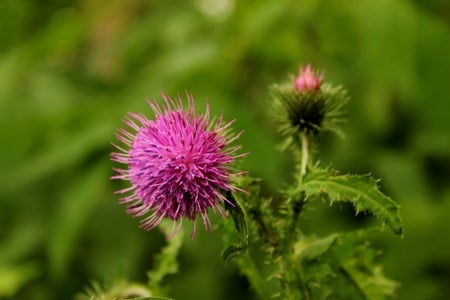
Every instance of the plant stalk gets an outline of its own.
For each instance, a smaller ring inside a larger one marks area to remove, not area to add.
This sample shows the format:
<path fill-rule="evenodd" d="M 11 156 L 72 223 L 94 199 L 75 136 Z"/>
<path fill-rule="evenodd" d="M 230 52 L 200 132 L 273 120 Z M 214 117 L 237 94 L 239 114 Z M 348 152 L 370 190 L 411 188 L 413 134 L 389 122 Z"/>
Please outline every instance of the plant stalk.
<path fill-rule="evenodd" d="M 302 132 L 301 135 L 301 141 L 302 147 L 301 154 L 302 152 L 301 162 L 300 177 L 302 180 L 305 174 L 306 174 L 306 170 L 309 157 L 309 145 L 308 138 L 306 134 L 307 133 Z"/>

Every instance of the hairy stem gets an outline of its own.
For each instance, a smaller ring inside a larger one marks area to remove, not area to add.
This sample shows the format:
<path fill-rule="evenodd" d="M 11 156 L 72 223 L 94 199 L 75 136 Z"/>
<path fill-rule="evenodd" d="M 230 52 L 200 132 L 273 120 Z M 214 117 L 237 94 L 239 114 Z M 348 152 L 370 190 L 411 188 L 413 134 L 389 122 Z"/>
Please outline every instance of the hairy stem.
<path fill-rule="evenodd" d="M 280 270 L 284 277 L 283 279 L 284 283 L 283 286 L 284 294 L 287 299 L 310 299 L 310 292 L 302 277 L 299 267 L 299 263 L 293 255 L 295 243 L 299 239 L 301 232 L 298 227 L 299 225 L 300 214 L 303 208 L 305 201 L 305 192 L 301 191 L 299 195 L 290 199 L 291 218 L 285 229 L 285 233 L 282 250 L 284 253 L 282 254 L 281 261 Z M 309 141 L 306 133 L 302 132 L 300 135 L 301 143 L 300 180 L 300 186 L 302 183 L 304 175 L 305 176 L 309 158 Z"/>
<path fill-rule="evenodd" d="M 301 232 L 299 229 L 300 214 L 302 210 L 305 200 L 305 194 L 303 191 L 297 199 L 292 200 L 292 218 L 286 230 L 283 248 L 284 252 L 281 259 L 281 273 L 285 276 L 284 280 L 285 284 L 284 288 L 287 299 L 310 299 L 310 293 L 302 278 L 298 262 L 294 256 L 294 248 Z"/>

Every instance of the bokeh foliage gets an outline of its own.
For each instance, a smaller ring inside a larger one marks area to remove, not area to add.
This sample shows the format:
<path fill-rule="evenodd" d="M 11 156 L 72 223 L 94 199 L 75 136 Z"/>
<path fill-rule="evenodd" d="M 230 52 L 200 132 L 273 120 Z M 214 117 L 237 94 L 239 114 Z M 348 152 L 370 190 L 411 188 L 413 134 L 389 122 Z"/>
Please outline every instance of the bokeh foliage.
<path fill-rule="evenodd" d="M 266 1 L 206 0 L 189 1 L 99 0 L 57 1 L 1 0 L 0 9 L 0 299 L 70 299 L 93 280 L 111 284 L 117 279 L 146 282 L 145 274 L 164 242 L 160 232 L 145 232 L 137 228 L 137 221 L 126 216 L 113 193 L 121 185 L 110 181 L 112 164 L 109 160 L 110 144 L 124 114 L 129 111 L 150 112 L 144 99 L 158 97 L 162 90 L 172 95 L 188 89 L 194 94 L 200 107 L 207 96 L 213 113 L 223 111 L 227 119 L 238 118 L 234 128 L 246 130 L 240 141 L 250 154 L 241 166 L 265 182 L 263 193 L 276 192 L 284 180 L 291 180 L 291 160 L 276 149 L 279 141 L 269 116 L 269 84 L 287 79 L 287 72 L 295 73 L 299 64 L 309 62 L 324 71 L 328 81 L 345 84 L 351 97 L 344 140 L 326 136 L 320 144 L 322 160 L 341 170 L 356 173 L 372 172 L 379 179 L 384 192 L 400 203 L 405 232 L 402 240 L 384 235 L 373 242 L 385 252 L 379 258 L 387 275 L 401 283 L 398 299 L 446 299 L 450 298 L 450 137 L 450 87 L 448 80 L 450 73 L 450 5 L 448 1 L 366 0 L 288 0 Z M 253 295 L 247 283 L 232 266 L 224 267 L 220 254 L 224 246 L 219 234 L 200 231 L 195 240 L 187 240 L 181 249 L 179 274 L 168 278 L 169 295 L 177 299 L 249 299 Z M 305 226 L 319 234 L 326 234 L 336 226 L 346 229 L 371 220 L 354 216 L 354 211 L 346 206 L 330 208 L 318 204 L 313 218 Z"/>

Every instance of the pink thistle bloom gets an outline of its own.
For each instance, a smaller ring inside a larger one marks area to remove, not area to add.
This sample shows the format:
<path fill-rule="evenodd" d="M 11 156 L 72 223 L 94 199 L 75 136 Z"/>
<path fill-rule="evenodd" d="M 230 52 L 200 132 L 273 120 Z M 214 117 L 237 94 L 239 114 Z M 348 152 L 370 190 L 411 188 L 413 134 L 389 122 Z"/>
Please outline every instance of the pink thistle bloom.
<path fill-rule="evenodd" d="M 208 208 L 219 212 L 224 218 L 225 214 L 222 204 L 228 201 L 223 192 L 240 190 L 231 183 L 231 176 L 242 174 L 242 172 L 234 172 L 231 163 L 236 159 L 247 154 L 236 154 L 240 146 L 232 147 L 228 145 L 238 138 L 241 133 L 231 137 L 229 127 L 234 121 L 224 122 L 222 116 L 210 122 L 208 102 L 204 114 L 196 114 L 192 94 L 186 93 L 188 101 L 187 109 L 184 109 L 181 97 L 174 99 L 162 95 L 164 102 L 161 106 L 157 101 L 147 101 L 155 114 L 155 120 L 150 120 L 141 114 L 129 113 L 129 117 L 123 121 L 135 133 L 122 129 L 117 130 L 117 139 L 126 145 L 126 148 L 113 144 L 120 152 L 112 153 L 111 160 L 127 165 L 127 169 L 114 168 L 116 174 L 111 178 L 129 181 L 132 186 L 115 192 L 124 196 L 120 199 L 120 203 L 127 204 L 126 212 L 137 217 L 144 217 L 140 222 L 142 229 L 149 230 L 155 227 L 165 218 L 174 220 L 168 238 L 180 230 L 183 219 L 194 220 L 194 226 L 191 237 L 195 236 L 197 216 L 201 216 L 205 228 L 211 230 L 212 226 L 207 213 Z"/>
<path fill-rule="evenodd" d="M 299 75 L 294 80 L 294 90 L 298 92 L 306 92 L 315 90 L 319 90 L 323 77 L 323 75 L 319 75 L 311 69 L 311 65 L 309 64 L 303 69 L 301 66 L 299 69 Z"/>

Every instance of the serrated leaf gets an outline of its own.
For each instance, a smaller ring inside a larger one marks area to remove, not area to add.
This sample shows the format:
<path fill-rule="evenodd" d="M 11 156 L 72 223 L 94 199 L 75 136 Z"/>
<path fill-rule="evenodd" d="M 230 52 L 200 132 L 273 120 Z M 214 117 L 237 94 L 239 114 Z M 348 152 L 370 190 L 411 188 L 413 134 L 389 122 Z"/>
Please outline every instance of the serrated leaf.
<path fill-rule="evenodd" d="M 326 197 L 331 203 L 336 202 L 351 202 L 355 208 L 357 213 L 364 211 L 368 211 L 375 215 L 378 219 L 387 224 L 394 233 L 400 235 L 402 234 L 402 223 L 399 214 L 399 206 L 392 199 L 381 192 L 378 187 L 377 181 L 368 175 L 333 175 L 329 170 L 317 170 L 307 174 L 304 179 L 300 189 L 305 191 L 307 195 L 307 199 L 319 194 Z"/>
<path fill-rule="evenodd" d="M 225 205 L 226 208 L 230 213 L 233 219 L 235 226 L 235 228 L 239 235 L 239 244 L 229 246 L 224 252 L 222 256 L 226 264 L 230 262 L 234 258 L 238 256 L 243 254 L 247 250 L 248 244 L 248 227 L 246 215 L 244 209 L 237 199 L 230 193 L 228 193 L 227 197 L 231 204 L 227 203 Z"/>
<path fill-rule="evenodd" d="M 167 241 L 167 244 L 163 248 L 160 254 L 157 255 L 154 260 L 154 265 L 151 271 L 150 270 L 147 274 L 149 281 L 149 286 L 151 291 L 158 294 L 162 292 L 161 283 L 165 276 L 170 274 L 174 274 L 178 272 L 178 268 L 177 257 L 180 250 L 182 243 L 183 237 L 182 230 Z"/>

